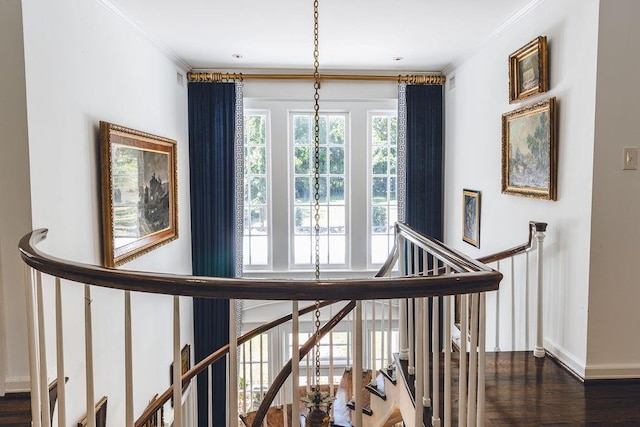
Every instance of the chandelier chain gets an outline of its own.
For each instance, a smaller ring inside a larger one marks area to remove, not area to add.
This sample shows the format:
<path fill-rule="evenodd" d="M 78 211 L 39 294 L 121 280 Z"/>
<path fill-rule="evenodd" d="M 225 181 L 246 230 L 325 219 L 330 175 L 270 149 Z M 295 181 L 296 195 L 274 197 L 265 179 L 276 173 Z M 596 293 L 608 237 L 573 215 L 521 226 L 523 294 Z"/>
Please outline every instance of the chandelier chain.
<path fill-rule="evenodd" d="M 319 281 L 320 275 L 320 136 L 319 95 L 320 85 L 319 62 L 319 27 L 318 22 L 319 0 L 314 0 L 314 50 L 313 54 L 314 60 L 314 216 L 315 224 L 314 228 L 315 234 L 315 279 Z M 315 355 L 315 379 L 316 391 L 320 393 L 320 377 L 321 373 L 320 358 L 320 301 L 316 300 L 315 319 L 316 338 Z"/>

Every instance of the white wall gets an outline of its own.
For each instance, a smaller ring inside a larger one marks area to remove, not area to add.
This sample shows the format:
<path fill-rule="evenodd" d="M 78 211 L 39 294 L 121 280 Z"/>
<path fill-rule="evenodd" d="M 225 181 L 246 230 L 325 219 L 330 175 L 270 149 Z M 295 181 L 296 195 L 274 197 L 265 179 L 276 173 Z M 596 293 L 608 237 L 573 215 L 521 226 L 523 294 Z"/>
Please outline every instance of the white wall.
<path fill-rule="evenodd" d="M 640 14 L 640 4 L 634 0 L 601 1 L 600 12 L 595 127 L 594 178 L 591 233 L 592 233 L 590 268 L 589 324 L 587 359 L 587 373 L 589 377 L 640 377 L 640 344 L 632 328 L 640 323 L 640 311 L 638 307 L 640 292 L 637 265 L 640 258 L 640 224 L 638 220 L 640 209 L 640 170 L 622 171 L 623 146 L 640 146 L 638 128 L 640 83 L 637 77 L 640 73 L 640 49 L 637 42 L 640 38 L 640 29 L 635 18 Z"/>
<path fill-rule="evenodd" d="M 527 221 L 534 220 L 549 223 L 545 247 L 545 329 L 546 347 L 577 372 L 584 374 L 587 354 L 587 306 L 589 294 L 589 269 L 595 97 L 598 14 L 598 0 L 547 0 L 541 2 L 520 20 L 486 43 L 477 51 L 446 74 L 449 81 L 445 89 L 446 117 L 445 241 L 473 256 L 488 254 L 526 241 Z M 551 96 L 557 97 L 559 161 L 558 174 L 558 200 L 553 202 L 501 194 L 501 117 L 504 113 Z M 508 55 L 539 35 L 547 35 L 549 51 L 550 91 L 531 100 L 512 105 L 508 104 Z M 462 188 L 481 190 L 481 249 L 476 249 L 462 242 Z M 456 88 L 450 89 L 450 81 L 455 76 Z M 503 304 L 501 312 L 507 309 L 507 304 Z"/>
<path fill-rule="evenodd" d="M 41 248 L 58 257 L 89 263 L 101 263 L 101 235 L 98 134 L 99 121 L 103 120 L 174 139 L 178 141 L 178 177 L 179 239 L 127 264 L 122 268 L 191 274 L 191 262 L 186 84 L 177 84 L 177 73 L 185 74 L 168 56 L 100 1 L 73 0 L 58 2 L 23 0 L 24 34 L 33 228 L 49 228 L 49 236 Z M 161 393 L 169 384 L 169 366 L 171 362 L 171 320 L 172 298 L 135 293 L 132 297 L 133 314 L 135 415 L 139 415 L 155 393 Z M 123 293 L 94 287 L 92 295 L 94 357 L 96 374 L 96 399 L 108 395 L 108 424 L 115 426 L 124 425 L 123 322 Z M 68 416 L 70 424 L 85 413 L 83 395 L 84 381 L 83 286 L 66 282 L 63 292 L 65 349 L 68 383 Z M 182 303 L 183 342 L 193 343 L 191 301 L 184 299 Z M 55 355 L 48 341 L 49 373 L 52 377 Z M 52 281 L 47 279 L 45 299 L 52 303 Z M 26 355 L 26 349 L 16 349 L 17 354 Z M 50 310 L 47 315 L 50 322 L 54 320 Z"/>
<path fill-rule="evenodd" d="M 2 150 L 0 157 L 0 369 L 0 397 L 6 392 L 19 391 L 28 389 L 28 365 L 25 357 L 26 339 L 23 329 L 14 325 L 24 325 L 25 317 L 25 305 L 16 303 L 24 300 L 24 271 L 18 254 L 17 245 L 19 238 L 31 229 L 31 216 L 27 121 L 27 111 L 25 95 L 25 71 L 23 43 L 21 0 L 1 0 L 0 5 L 0 75 L 0 143 Z"/>

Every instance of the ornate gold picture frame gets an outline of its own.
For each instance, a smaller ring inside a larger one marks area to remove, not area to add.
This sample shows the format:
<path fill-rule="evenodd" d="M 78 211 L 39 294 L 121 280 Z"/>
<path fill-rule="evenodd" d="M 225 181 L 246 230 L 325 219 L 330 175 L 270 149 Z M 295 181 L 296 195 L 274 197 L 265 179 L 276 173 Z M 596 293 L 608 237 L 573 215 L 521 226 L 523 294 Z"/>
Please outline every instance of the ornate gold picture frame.
<path fill-rule="evenodd" d="M 463 189 L 463 219 L 462 223 L 463 229 L 463 241 L 464 241 L 478 248 L 480 247 L 480 192 L 473 190 Z"/>
<path fill-rule="evenodd" d="M 502 119 L 502 189 L 503 193 L 550 200 L 557 200 L 557 151 L 556 118 L 556 98 L 552 97 L 537 103 L 503 114 Z"/>
<path fill-rule="evenodd" d="M 100 127 L 101 183 L 103 243 L 103 264 L 108 267 L 115 267 L 123 264 L 177 238 L 178 234 L 177 207 L 177 174 L 176 141 L 101 121 Z"/>
<path fill-rule="evenodd" d="M 548 92 L 548 71 L 547 48 L 547 41 L 546 36 L 539 36 L 509 56 L 509 102 L 514 103 L 535 95 Z"/>

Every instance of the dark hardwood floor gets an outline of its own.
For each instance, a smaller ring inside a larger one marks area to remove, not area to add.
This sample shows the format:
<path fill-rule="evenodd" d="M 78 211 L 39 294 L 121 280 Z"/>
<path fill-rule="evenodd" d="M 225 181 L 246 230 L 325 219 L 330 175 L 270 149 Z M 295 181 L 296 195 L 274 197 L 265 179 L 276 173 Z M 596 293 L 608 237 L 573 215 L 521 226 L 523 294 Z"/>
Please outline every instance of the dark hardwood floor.
<path fill-rule="evenodd" d="M 609 380 L 583 383 L 550 357 L 535 359 L 530 352 L 501 352 L 486 354 L 486 408 L 485 425 L 493 426 L 640 426 L 640 381 Z M 457 418 L 458 405 L 456 400 L 452 406 L 452 425 L 458 425 Z M 454 354 L 455 374 L 457 378 L 457 354 Z M 457 391 L 458 383 L 456 379 L 452 383 L 453 390 Z M 431 418 L 431 413 L 425 413 L 425 421 Z"/>

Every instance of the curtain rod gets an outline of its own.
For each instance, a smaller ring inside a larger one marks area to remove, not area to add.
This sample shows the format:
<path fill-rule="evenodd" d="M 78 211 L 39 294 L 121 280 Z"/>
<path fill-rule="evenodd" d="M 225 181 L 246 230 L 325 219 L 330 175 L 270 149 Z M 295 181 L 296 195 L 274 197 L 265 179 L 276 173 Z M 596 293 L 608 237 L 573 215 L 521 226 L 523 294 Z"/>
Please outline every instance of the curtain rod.
<path fill-rule="evenodd" d="M 256 80 L 314 80 L 313 74 L 254 74 L 232 73 L 208 72 L 187 72 L 187 78 L 189 82 L 210 82 L 233 81 Z M 329 74 L 320 74 L 321 80 L 361 81 L 388 81 L 400 83 L 415 84 L 438 85 L 444 85 L 446 77 L 442 75 L 428 75 L 424 74 L 412 75 L 400 75 L 396 76 L 388 75 L 363 75 L 341 74 Z"/>

